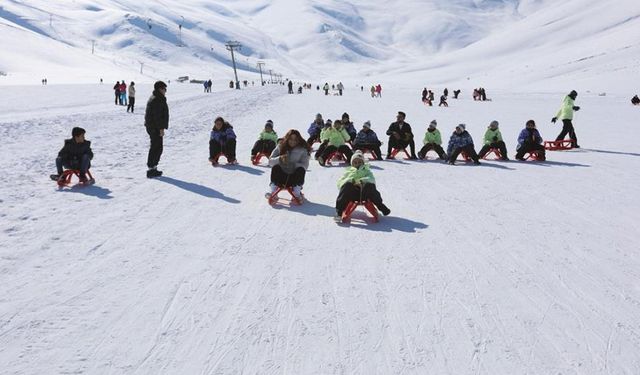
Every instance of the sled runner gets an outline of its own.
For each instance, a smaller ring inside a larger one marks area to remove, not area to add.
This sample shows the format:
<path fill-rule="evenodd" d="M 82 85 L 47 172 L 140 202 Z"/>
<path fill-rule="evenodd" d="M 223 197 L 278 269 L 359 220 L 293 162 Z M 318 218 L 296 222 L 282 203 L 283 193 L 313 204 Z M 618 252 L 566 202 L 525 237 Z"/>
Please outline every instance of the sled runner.
<path fill-rule="evenodd" d="M 410 160 L 410 155 L 407 151 L 406 148 L 400 149 L 393 148 L 391 151 L 390 155 L 386 158 L 389 159 L 394 160 L 396 156 L 399 152 L 404 152 L 406 156 L 404 159 L 406 160 Z"/>
<path fill-rule="evenodd" d="M 484 160 L 502 160 L 503 156 L 498 148 L 490 148 L 490 149 L 483 157 Z M 495 157 L 491 159 L 488 159 L 488 158 L 492 153 L 496 156 Z"/>
<path fill-rule="evenodd" d="M 270 205 L 274 205 L 279 199 L 278 195 L 282 190 L 286 190 L 291 196 L 290 203 L 293 204 L 302 205 L 302 204 L 304 200 L 304 196 L 301 192 L 301 196 L 300 198 L 296 198 L 293 193 L 293 187 L 286 187 L 286 188 L 279 186 L 276 191 L 275 191 L 271 194 L 268 193 L 264 195 L 267 199 Z"/>
<path fill-rule="evenodd" d="M 215 167 L 219 165 L 219 159 L 222 155 L 223 156 L 227 159 L 227 165 L 234 165 L 238 164 L 237 160 L 229 160 L 229 158 L 223 153 L 219 153 L 211 159 L 209 159 L 209 162 Z"/>
<path fill-rule="evenodd" d="M 265 153 L 259 152 L 251 160 L 253 165 L 258 165 L 263 157 L 265 157 L 268 159 L 270 155 Z"/>
<path fill-rule="evenodd" d="M 573 142 L 570 138 L 566 140 L 548 141 L 544 141 L 544 146 L 546 150 L 569 150 L 573 148 Z"/>
<path fill-rule="evenodd" d="M 49 176 L 52 180 L 57 181 L 59 187 L 69 186 L 74 175 L 79 179 L 80 174 L 80 170 L 72 169 L 66 169 L 61 176 L 53 175 Z M 91 185 L 95 183 L 95 181 L 91 174 L 89 170 L 86 171 L 87 181 L 83 183 L 81 182 L 78 184 L 83 185 Z"/>
<path fill-rule="evenodd" d="M 377 223 L 379 220 L 379 216 L 378 211 L 374 205 L 371 201 L 367 200 L 368 201 L 353 201 L 349 202 L 347 206 L 343 212 L 341 218 L 341 222 L 345 223 L 349 222 L 353 213 L 358 206 L 363 206 L 371 215 L 374 223 Z"/>

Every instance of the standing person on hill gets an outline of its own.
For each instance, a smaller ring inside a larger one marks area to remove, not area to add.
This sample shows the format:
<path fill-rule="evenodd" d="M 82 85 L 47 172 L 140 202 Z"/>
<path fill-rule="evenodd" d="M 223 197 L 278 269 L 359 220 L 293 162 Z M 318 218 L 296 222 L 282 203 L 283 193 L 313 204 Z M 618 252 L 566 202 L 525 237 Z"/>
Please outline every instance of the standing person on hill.
<path fill-rule="evenodd" d="M 120 83 L 121 82 L 117 81 L 113 88 L 115 95 L 115 105 L 118 105 L 120 98 Z"/>
<path fill-rule="evenodd" d="M 448 164 L 454 165 L 458 155 L 462 152 L 466 153 L 473 161 L 477 165 L 481 164 L 475 151 L 472 137 L 466 130 L 466 124 L 459 124 L 455 129 L 449 141 L 447 152 L 449 159 Z"/>
<path fill-rule="evenodd" d="M 483 158 L 487 154 L 491 148 L 496 148 L 500 150 L 501 160 L 508 161 L 507 150 L 505 142 L 503 140 L 501 133 L 499 129 L 499 125 L 498 121 L 493 120 L 490 124 L 487 129 L 484 136 L 484 145 L 480 151 L 478 155 L 479 158 Z"/>
<path fill-rule="evenodd" d="M 339 96 L 342 96 L 344 88 L 344 84 L 343 86 L 342 82 L 339 82 L 337 86 L 337 88 L 339 92 Z"/>
<path fill-rule="evenodd" d="M 328 83 L 325 83 L 323 87 L 324 93 L 325 91 L 325 96 L 327 96 L 328 95 L 329 87 Z"/>
<path fill-rule="evenodd" d="M 446 154 L 441 146 L 442 142 L 441 138 L 441 134 L 437 128 L 437 121 L 434 119 L 429 125 L 424 137 L 423 143 L 424 145 L 420 151 L 418 152 L 418 156 L 421 160 L 425 158 L 429 150 L 434 150 L 438 154 L 441 160 L 446 160 Z"/>
<path fill-rule="evenodd" d="M 372 85 L 370 89 L 371 97 L 374 98 L 376 93 L 376 89 L 375 85 Z"/>
<path fill-rule="evenodd" d="M 572 90 L 564 99 L 561 107 L 557 113 L 555 117 L 552 118 L 552 123 L 555 123 L 559 118 L 563 123 L 563 128 L 561 132 L 556 139 L 558 141 L 564 139 L 567 134 L 568 134 L 572 142 L 572 148 L 581 148 L 577 143 L 577 137 L 575 133 L 574 127 L 572 123 L 574 112 L 580 110 L 580 107 L 573 104 L 578 94 L 575 90 Z"/>
<path fill-rule="evenodd" d="M 280 141 L 278 145 L 273 151 L 269 159 L 269 165 L 271 166 L 270 189 L 265 195 L 268 199 L 280 187 L 286 188 L 291 186 L 294 197 L 299 200 L 302 199 L 302 190 L 305 180 L 306 169 L 309 167 L 310 148 L 297 130 L 290 129 Z"/>
<path fill-rule="evenodd" d="M 371 125 L 370 121 L 365 121 L 362 126 L 362 129 L 358 132 L 354 142 L 353 150 L 360 150 L 364 153 L 364 150 L 368 150 L 372 152 L 376 160 L 382 160 L 382 156 L 380 147 L 382 143 L 379 140 L 376 133 L 371 129 Z"/>
<path fill-rule="evenodd" d="M 391 124 L 386 133 L 389 137 L 387 155 L 387 159 L 391 159 L 391 153 L 393 148 L 400 150 L 410 146 L 411 155 L 409 159 L 417 159 L 415 152 L 415 147 L 414 136 L 410 124 L 405 122 L 406 114 L 400 110 L 396 117 L 397 121 L 392 123 Z"/>
<path fill-rule="evenodd" d="M 376 96 L 380 98 L 381 98 L 381 94 L 382 90 L 381 84 L 378 84 L 376 87 Z"/>
<path fill-rule="evenodd" d="M 163 81 L 157 81 L 154 85 L 154 90 L 147 103 L 145 114 L 145 127 L 150 139 L 150 147 L 148 155 L 147 165 L 148 169 L 147 174 L 147 178 L 154 178 L 162 175 L 162 171 L 156 169 L 163 151 L 163 138 L 169 122 L 169 111 L 166 98 L 167 86 Z"/>
<path fill-rule="evenodd" d="M 293 82 L 290 80 L 289 79 L 288 86 L 288 94 L 294 94 L 293 86 Z"/>
<path fill-rule="evenodd" d="M 516 159 L 520 161 L 525 161 L 524 156 L 526 153 L 537 152 L 538 156 L 537 160 L 543 161 L 546 160 L 545 149 L 542 144 L 543 140 L 539 132 L 536 128 L 535 120 L 528 120 L 526 123 L 526 127 L 520 133 L 518 139 L 518 144 L 517 148 Z"/>
<path fill-rule="evenodd" d="M 129 98 L 129 102 L 127 108 L 127 112 L 128 112 L 134 113 L 135 99 L 136 91 L 135 87 L 135 83 L 132 81 L 129 86 L 128 93 Z"/>
<path fill-rule="evenodd" d="M 128 105 L 127 100 L 127 86 L 124 80 L 123 79 L 120 85 L 120 105 Z"/>
<path fill-rule="evenodd" d="M 421 100 L 424 104 L 427 100 L 428 92 L 427 88 L 424 88 L 422 91 L 421 96 L 422 94 Z"/>
<path fill-rule="evenodd" d="M 448 107 L 448 104 L 446 100 L 447 100 L 447 96 L 445 95 L 441 95 L 440 100 L 439 107 L 442 106 Z"/>
<path fill-rule="evenodd" d="M 361 151 L 356 151 L 350 159 L 350 167 L 348 167 L 342 177 L 338 180 L 337 185 L 340 190 L 336 202 L 336 221 L 341 221 L 343 212 L 350 201 L 365 201 L 369 200 L 386 216 L 390 214 L 390 209 L 384 204 L 381 196 L 376 188 L 374 176 L 370 169 L 368 164 L 364 162 L 364 157 Z"/>
<path fill-rule="evenodd" d="M 448 92 L 449 94 L 448 88 L 445 88 L 443 93 L 444 93 L 445 98 L 448 97 Z"/>

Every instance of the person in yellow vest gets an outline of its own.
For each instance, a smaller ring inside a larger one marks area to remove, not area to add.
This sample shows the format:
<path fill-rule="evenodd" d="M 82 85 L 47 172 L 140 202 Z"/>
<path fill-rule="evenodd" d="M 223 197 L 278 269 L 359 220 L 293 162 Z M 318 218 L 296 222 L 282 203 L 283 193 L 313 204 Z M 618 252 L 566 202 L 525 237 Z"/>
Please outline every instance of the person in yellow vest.
<path fill-rule="evenodd" d="M 555 123 L 559 118 L 563 123 L 563 128 L 561 132 L 555 140 L 563 140 L 567 133 L 572 141 L 572 148 L 581 148 L 577 143 L 577 139 L 572 121 L 574 112 L 580 110 L 580 107 L 573 104 L 578 94 L 575 90 L 572 90 L 564 99 L 561 107 L 557 113 L 555 117 L 552 118 L 552 123 Z"/>
<path fill-rule="evenodd" d="M 349 202 L 354 201 L 364 201 L 369 200 L 386 216 L 390 214 L 390 209 L 385 205 L 379 192 L 376 188 L 375 179 L 370 169 L 368 164 L 364 162 L 364 156 L 362 152 L 358 150 L 353 153 L 350 160 L 351 166 L 347 168 L 342 177 L 338 180 L 337 185 L 340 190 L 336 202 L 336 221 L 340 219 Z"/>

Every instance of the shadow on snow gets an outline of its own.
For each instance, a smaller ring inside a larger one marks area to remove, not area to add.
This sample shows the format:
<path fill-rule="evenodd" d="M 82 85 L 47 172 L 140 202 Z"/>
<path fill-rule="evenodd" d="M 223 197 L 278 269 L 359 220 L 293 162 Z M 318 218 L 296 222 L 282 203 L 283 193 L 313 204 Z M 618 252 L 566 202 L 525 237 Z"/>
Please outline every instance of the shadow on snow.
<path fill-rule="evenodd" d="M 213 198 L 220 199 L 226 202 L 236 204 L 241 202 L 233 198 L 228 197 L 221 193 L 208 187 L 194 183 L 179 180 L 169 177 L 163 176 L 155 178 L 155 180 L 170 184 L 182 189 L 202 196 L 208 198 Z"/>

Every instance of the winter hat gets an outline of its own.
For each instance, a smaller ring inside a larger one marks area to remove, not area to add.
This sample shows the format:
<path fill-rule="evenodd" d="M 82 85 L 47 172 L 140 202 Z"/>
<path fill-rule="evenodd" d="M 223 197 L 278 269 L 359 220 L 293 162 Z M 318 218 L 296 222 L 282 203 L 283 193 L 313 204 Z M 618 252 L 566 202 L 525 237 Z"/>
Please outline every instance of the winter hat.
<path fill-rule="evenodd" d="M 319 113 L 316 114 L 316 119 L 322 119 L 322 115 Z"/>
<path fill-rule="evenodd" d="M 398 115 L 403 116 L 401 117 L 406 118 L 406 114 L 404 112 L 400 111 L 398 111 Z"/>
<path fill-rule="evenodd" d="M 360 159 L 363 163 L 364 161 L 364 156 L 362 152 L 363 151 L 358 150 L 354 152 L 351 158 L 350 163 L 353 164 L 353 163 L 356 159 Z"/>
<path fill-rule="evenodd" d="M 494 128 L 492 127 L 498 128 L 499 124 L 498 121 L 495 120 L 493 121 L 489 124 L 489 128 Z"/>
<path fill-rule="evenodd" d="M 369 122 L 368 120 L 364 122 L 362 126 L 364 127 L 362 128 L 370 129 L 371 127 L 371 125 L 370 120 Z"/>
<path fill-rule="evenodd" d="M 166 83 L 165 83 L 162 81 L 156 81 L 154 84 L 154 90 L 157 90 L 168 87 L 167 86 Z"/>
<path fill-rule="evenodd" d="M 324 125 L 325 127 L 329 127 L 332 126 L 332 121 L 331 119 L 327 119 Z"/>
<path fill-rule="evenodd" d="M 437 122 L 435 119 L 431 121 L 428 127 L 431 128 L 436 128 L 437 126 Z"/>
<path fill-rule="evenodd" d="M 273 129 L 273 121 L 271 120 L 267 120 L 265 124 L 265 127 L 269 127 L 269 128 Z"/>
<path fill-rule="evenodd" d="M 346 113 L 343 113 L 341 118 L 343 119 L 347 118 L 345 119 L 348 119 L 350 118 L 349 114 L 345 112 Z"/>
<path fill-rule="evenodd" d="M 463 131 L 467 130 L 466 129 L 466 125 L 464 124 L 460 124 L 455 128 L 459 128 Z"/>
<path fill-rule="evenodd" d="M 576 96 L 577 98 L 578 93 L 574 90 L 572 90 L 569 94 L 568 96 L 575 100 Z"/>
<path fill-rule="evenodd" d="M 72 136 L 75 137 L 79 136 L 86 133 L 85 129 L 78 127 L 74 127 L 72 130 Z"/>

